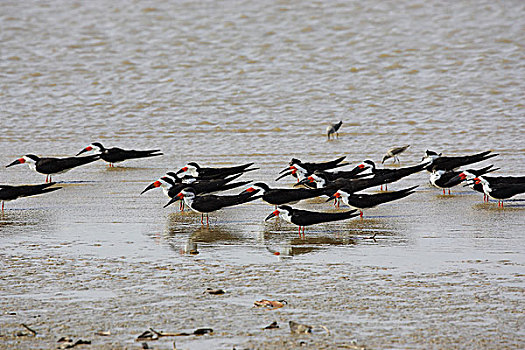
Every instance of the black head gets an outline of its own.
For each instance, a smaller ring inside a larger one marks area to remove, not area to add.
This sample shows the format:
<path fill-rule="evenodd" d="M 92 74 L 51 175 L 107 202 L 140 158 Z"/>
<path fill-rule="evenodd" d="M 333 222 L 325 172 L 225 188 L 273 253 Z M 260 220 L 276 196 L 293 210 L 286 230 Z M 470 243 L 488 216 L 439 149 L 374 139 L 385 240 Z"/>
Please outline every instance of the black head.
<path fill-rule="evenodd" d="M 40 158 L 37 156 L 32 154 L 28 154 L 24 156 L 27 157 L 35 161 L 35 162 L 39 160 Z"/>
<path fill-rule="evenodd" d="M 256 186 L 261 188 L 265 191 L 271 190 L 270 189 L 270 188 L 266 183 L 260 182 L 256 182 L 258 183 L 255 183 L 251 186 Z"/>
<path fill-rule="evenodd" d="M 197 170 L 201 168 L 196 162 L 190 162 L 186 164 L 194 167 L 197 169 Z"/>
<path fill-rule="evenodd" d="M 105 150 L 104 146 L 101 143 L 97 142 L 93 142 L 92 145 L 97 147 L 100 148 L 101 151 Z"/>
<path fill-rule="evenodd" d="M 292 165 L 297 164 L 301 164 L 301 161 L 300 160 L 296 158 L 292 158 L 289 164 Z"/>
<path fill-rule="evenodd" d="M 293 209 L 291 206 L 286 205 L 282 205 L 277 208 L 290 212 L 294 210 Z"/>
<path fill-rule="evenodd" d="M 366 159 L 368 160 L 364 160 L 363 163 L 368 165 L 372 167 L 374 169 L 376 168 L 375 164 L 372 160 Z"/>
<path fill-rule="evenodd" d="M 428 156 L 441 156 L 441 153 L 438 154 L 437 152 L 429 150 L 426 150 L 425 155 Z"/>

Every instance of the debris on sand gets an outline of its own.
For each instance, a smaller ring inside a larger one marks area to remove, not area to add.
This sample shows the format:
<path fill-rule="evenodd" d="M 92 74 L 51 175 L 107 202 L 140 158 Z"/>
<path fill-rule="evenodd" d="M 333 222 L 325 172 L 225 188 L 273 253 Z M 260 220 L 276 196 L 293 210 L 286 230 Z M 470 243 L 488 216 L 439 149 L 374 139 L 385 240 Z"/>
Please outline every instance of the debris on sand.
<path fill-rule="evenodd" d="M 33 337 L 37 335 L 37 332 L 25 324 L 22 323 L 21 326 L 25 328 L 25 329 L 30 332 L 20 331 L 19 331 L 15 333 L 15 336 L 19 337 L 28 336 L 33 336 Z"/>
<path fill-rule="evenodd" d="M 294 322 L 295 321 L 289 321 L 290 330 L 292 333 L 301 334 L 307 334 L 312 332 L 312 326 L 307 325 Z"/>
<path fill-rule="evenodd" d="M 68 337 L 61 337 L 58 341 L 58 343 L 62 343 L 56 348 L 59 349 L 68 349 L 73 348 L 79 345 L 90 345 L 92 341 L 86 340 L 84 340 L 80 339 L 73 343 L 73 339 Z"/>
<path fill-rule="evenodd" d="M 200 329 L 196 329 L 193 333 L 195 335 L 202 335 L 209 334 L 213 333 L 213 329 L 209 328 L 198 328 Z"/>
<path fill-rule="evenodd" d="M 207 288 L 205 292 L 212 295 L 218 295 L 225 294 L 225 291 L 223 289 L 219 289 Z"/>
<path fill-rule="evenodd" d="M 264 307 L 270 309 L 275 309 L 280 308 L 287 304 L 287 301 L 285 300 L 276 300 L 272 301 L 264 299 L 261 300 L 253 302 L 256 307 Z"/>
<path fill-rule="evenodd" d="M 274 329 L 279 328 L 279 326 L 277 322 L 275 321 L 273 322 L 269 325 L 263 328 L 266 329 Z"/>
<path fill-rule="evenodd" d="M 151 328 L 144 332 L 136 338 L 136 341 L 152 340 L 156 340 L 160 337 L 179 336 L 202 335 L 209 334 L 213 334 L 213 329 L 209 328 L 201 328 L 197 329 L 191 333 L 185 332 L 171 333 L 169 332 L 157 331 Z"/>
<path fill-rule="evenodd" d="M 109 331 L 99 331 L 95 332 L 95 335 L 102 336 L 110 336 L 111 334 L 111 332 Z"/>
<path fill-rule="evenodd" d="M 140 334 L 136 339 L 136 341 L 151 340 L 156 340 L 160 337 L 158 335 L 150 330 L 148 330 Z"/>

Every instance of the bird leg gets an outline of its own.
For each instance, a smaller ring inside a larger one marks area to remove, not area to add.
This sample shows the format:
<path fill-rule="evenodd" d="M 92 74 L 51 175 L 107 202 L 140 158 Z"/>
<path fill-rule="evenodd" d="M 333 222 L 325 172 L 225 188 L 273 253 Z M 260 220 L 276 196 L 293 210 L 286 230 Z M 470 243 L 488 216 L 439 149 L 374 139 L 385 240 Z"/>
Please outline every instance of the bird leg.
<path fill-rule="evenodd" d="M 201 225 L 203 225 L 204 213 L 201 213 Z"/>
<path fill-rule="evenodd" d="M 363 216 L 363 213 L 360 209 L 360 217 L 362 220 Z"/>
<path fill-rule="evenodd" d="M 443 192 L 443 195 L 447 194 L 445 193 L 445 189 L 443 187 L 443 191 L 442 189 Z"/>
<path fill-rule="evenodd" d="M 206 218 L 207 226 L 209 226 L 209 215 L 210 214 L 206 213 Z"/>
<path fill-rule="evenodd" d="M 448 191 L 448 195 L 451 195 L 451 192 L 449 187 Z"/>
<path fill-rule="evenodd" d="M 4 201 L 2 201 L 1 211 L 3 212 L 4 210 Z"/>

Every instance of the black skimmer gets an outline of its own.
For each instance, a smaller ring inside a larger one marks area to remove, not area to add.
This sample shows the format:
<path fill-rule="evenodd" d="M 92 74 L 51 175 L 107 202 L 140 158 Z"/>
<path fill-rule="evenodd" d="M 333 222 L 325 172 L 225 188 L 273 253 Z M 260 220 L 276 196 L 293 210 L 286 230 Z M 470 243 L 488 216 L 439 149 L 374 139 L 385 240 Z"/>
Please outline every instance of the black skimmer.
<path fill-rule="evenodd" d="M 21 197 L 25 197 L 29 196 L 38 195 L 45 193 L 51 192 L 63 188 L 61 187 L 55 187 L 51 188 L 49 187 L 55 185 L 55 181 L 50 183 L 34 185 L 0 185 L 0 201 L 2 201 L 1 210 L 4 211 L 4 202 L 14 200 Z"/>
<path fill-rule="evenodd" d="M 325 176 L 329 182 L 339 178 L 346 179 L 354 179 L 358 178 L 367 177 L 371 174 L 361 174 L 369 167 L 363 164 L 359 164 L 349 171 L 340 171 L 342 170 L 334 171 L 328 171 L 316 170 L 314 173 L 326 175 Z"/>
<path fill-rule="evenodd" d="M 500 182 L 493 181 L 492 183 L 482 176 L 474 178 L 475 183 L 481 184 L 486 195 L 498 201 L 498 206 L 503 207 L 503 201 L 514 196 L 525 192 L 525 182 L 508 183 Z"/>
<path fill-rule="evenodd" d="M 341 188 L 351 189 L 352 192 L 356 192 L 375 186 L 383 184 L 383 179 L 378 176 L 374 176 L 370 178 L 347 179 L 343 178 L 337 178 L 333 180 L 328 180 L 327 176 L 321 172 L 316 171 L 311 175 L 297 183 L 297 184 L 293 186 L 302 185 L 308 185 L 313 183 L 317 183 L 317 188 L 325 189 L 327 194 L 329 195 L 334 193 Z"/>
<path fill-rule="evenodd" d="M 256 170 L 259 168 L 248 168 L 255 163 L 249 163 L 237 166 L 229 167 L 220 167 L 216 168 L 212 167 L 203 167 L 199 166 L 196 162 L 190 162 L 174 174 L 179 177 L 183 177 L 186 175 L 190 175 L 196 178 L 201 179 L 226 178 L 227 176 L 239 174 L 250 171 Z"/>
<path fill-rule="evenodd" d="M 399 158 L 396 156 L 402 153 L 411 146 L 409 145 L 404 145 L 406 146 L 397 147 L 393 147 L 388 150 L 384 156 L 381 163 L 383 164 L 386 160 L 393 157 L 394 159 L 393 163 L 397 162 L 400 163 Z"/>
<path fill-rule="evenodd" d="M 408 188 L 396 191 L 374 194 L 366 194 L 354 193 L 344 188 L 340 189 L 326 201 L 341 199 L 348 206 L 359 209 L 360 213 L 360 217 L 363 217 L 363 209 L 371 208 L 381 204 L 400 199 L 416 192 L 414 190 L 419 186 L 414 186 Z"/>
<path fill-rule="evenodd" d="M 335 134 L 334 138 L 337 136 L 338 139 L 338 131 L 340 128 L 343 122 L 342 121 L 338 121 L 340 122 L 334 124 L 330 124 L 326 129 L 328 140 L 330 140 L 330 136 Z"/>
<path fill-rule="evenodd" d="M 473 178 L 493 171 L 498 170 L 498 168 L 492 169 L 493 165 L 491 165 L 480 169 L 471 169 L 460 171 L 455 171 L 435 170 L 431 173 L 429 181 L 435 187 L 439 188 L 443 190 L 443 195 L 445 195 L 445 189 L 448 189 L 448 193 L 450 196 L 450 188 L 455 186 L 459 184 L 466 179 L 468 173 Z"/>
<path fill-rule="evenodd" d="M 347 157 L 343 156 L 334 160 L 325 162 L 303 162 L 296 158 L 292 158 L 290 162 L 288 167 L 280 171 L 280 176 L 274 181 L 277 181 L 286 176 L 291 175 L 297 178 L 298 182 L 303 179 L 317 170 L 323 171 L 336 168 L 343 166 L 348 165 L 348 163 L 342 161 Z"/>
<path fill-rule="evenodd" d="M 204 214 L 206 214 L 207 224 L 209 226 L 209 221 L 208 214 L 211 212 L 216 211 L 225 207 L 233 206 L 243 204 L 257 199 L 261 197 L 260 195 L 255 196 L 256 192 L 252 192 L 234 195 L 196 195 L 195 189 L 188 187 L 184 189 L 167 203 L 164 207 L 166 207 L 178 200 L 183 199 L 186 205 L 192 209 L 192 210 L 201 214 L 201 224 L 203 224 Z"/>
<path fill-rule="evenodd" d="M 425 155 L 422 159 L 422 162 L 428 162 L 426 169 L 427 171 L 432 172 L 434 169 L 439 170 L 453 170 L 462 166 L 471 164 L 483 161 L 498 155 L 499 154 L 491 154 L 490 155 L 491 151 L 487 151 L 478 153 L 473 155 L 459 156 L 444 156 L 440 153 L 434 152 L 435 151 L 426 150 Z"/>
<path fill-rule="evenodd" d="M 495 171 L 499 170 L 499 168 L 494 168 L 487 171 L 483 174 L 472 170 L 464 170 L 459 174 L 455 177 L 450 180 L 449 183 L 453 183 L 458 181 L 458 177 L 462 181 L 466 181 L 466 186 L 468 186 L 472 189 L 476 191 L 484 194 L 483 201 L 488 201 L 489 197 L 484 193 L 483 189 L 483 185 L 480 183 L 475 184 L 474 178 L 483 175 L 483 178 L 487 180 L 490 183 L 521 183 L 525 182 L 525 177 L 503 176 L 486 176 L 486 174 Z"/>
<path fill-rule="evenodd" d="M 381 169 L 377 169 L 375 163 L 371 160 L 365 160 L 362 164 L 370 167 L 370 172 L 376 176 L 378 181 L 380 181 L 381 185 L 381 191 L 384 183 L 386 191 L 387 187 L 387 184 L 395 182 L 403 178 L 423 170 L 428 163 L 422 163 L 412 166 L 400 168 L 392 169 L 387 169 L 385 168 Z"/>
<path fill-rule="evenodd" d="M 279 216 L 289 222 L 299 226 L 299 235 L 301 235 L 301 228 L 304 237 L 305 227 L 315 224 L 343 220 L 358 216 L 357 211 L 353 210 L 342 212 L 332 213 L 318 212 L 295 209 L 287 205 L 281 205 L 264 219 L 266 221 L 275 216 Z"/>
<path fill-rule="evenodd" d="M 199 180 L 192 177 L 191 178 L 187 176 L 183 179 L 179 178 L 172 172 L 168 172 L 167 174 L 156 181 L 147 186 L 141 193 L 142 194 L 154 188 L 161 187 L 166 195 L 173 199 L 176 195 L 186 187 L 192 187 L 195 191 L 197 195 L 202 194 L 210 194 L 221 191 L 225 191 L 246 185 L 252 181 L 243 181 L 232 183 L 230 182 L 241 176 L 243 174 L 239 174 L 223 179 L 217 179 Z"/>
<path fill-rule="evenodd" d="M 41 158 L 35 155 L 28 154 L 14 161 L 5 167 L 10 167 L 19 164 L 28 164 L 30 168 L 38 172 L 46 175 L 46 182 L 52 181 L 51 176 L 55 174 L 59 174 L 64 173 L 76 167 L 90 163 L 99 159 L 99 155 L 94 155 L 82 157 L 53 158 L 49 157 Z"/>
<path fill-rule="evenodd" d="M 259 191 L 262 193 L 262 197 L 263 201 L 276 206 L 284 204 L 293 204 L 305 199 L 308 199 L 323 195 L 327 191 L 324 189 L 306 189 L 302 188 L 298 189 L 280 188 L 270 188 L 267 184 L 260 182 L 254 184 L 249 188 L 240 193 L 253 192 Z"/>
<path fill-rule="evenodd" d="M 154 188 L 161 187 L 163 191 L 168 197 L 173 198 L 185 188 L 191 186 L 195 191 L 197 195 L 202 194 L 212 194 L 221 191 L 225 191 L 246 185 L 252 181 L 243 181 L 232 183 L 230 182 L 241 176 L 243 174 L 239 174 L 223 179 L 217 179 L 199 180 L 187 175 L 183 178 L 179 178 L 172 172 L 168 172 L 167 174 L 156 181 L 147 186 L 141 193 L 142 194 Z M 181 202 L 180 209 L 183 210 L 184 202 Z"/>
<path fill-rule="evenodd" d="M 77 156 L 86 152 L 94 152 L 100 156 L 100 158 L 108 163 L 110 167 L 114 167 L 114 163 L 122 162 L 126 160 L 132 159 L 143 158 L 148 157 L 159 156 L 163 154 L 158 150 L 127 150 L 115 147 L 111 148 L 105 148 L 101 143 L 97 142 L 93 142 L 88 146 L 81 150 L 77 155 Z"/>

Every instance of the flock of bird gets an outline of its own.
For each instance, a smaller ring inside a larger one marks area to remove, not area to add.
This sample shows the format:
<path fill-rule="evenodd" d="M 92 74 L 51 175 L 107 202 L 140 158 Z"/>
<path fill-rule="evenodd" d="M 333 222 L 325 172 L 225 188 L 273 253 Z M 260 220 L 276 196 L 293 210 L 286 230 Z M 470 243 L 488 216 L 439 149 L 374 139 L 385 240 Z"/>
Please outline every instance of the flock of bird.
<path fill-rule="evenodd" d="M 477 169 L 465 169 L 469 165 L 487 160 L 498 155 L 489 151 L 463 156 L 446 156 L 427 150 L 420 163 L 406 167 L 378 169 L 372 160 L 366 160 L 349 170 L 339 170 L 344 166 L 348 166 L 344 156 L 326 162 L 303 162 L 293 157 L 288 166 L 280 172 L 277 181 L 288 176 L 297 178 L 293 188 L 272 188 L 264 182 L 236 181 L 242 174 L 259 169 L 250 163 L 229 167 L 202 167 L 192 161 L 177 171 L 170 171 L 146 187 L 141 194 L 160 187 L 169 198 L 165 207 L 180 200 L 180 210 L 186 206 L 201 214 L 201 224 L 209 223 L 209 213 L 228 207 L 242 204 L 259 199 L 274 206 L 275 210 L 266 217 L 265 221 L 278 216 L 299 227 L 299 234 L 304 234 L 305 226 L 363 216 L 363 210 L 406 197 L 414 193 L 418 185 L 395 191 L 387 191 L 387 185 L 424 170 L 430 172 L 430 183 L 444 191 L 462 183 L 483 194 L 486 201 L 490 198 L 497 200 L 499 206 L 503 207 L 503 200 L 525 192 L 525 177 L 491 176 L 485 175 L 498 169 L 492 165 Z M 25 155 L 5 167 L 21 164 L 28 164 L 33 170 L 46 175 L 46 183 L 35 185 L 0 185 L 0 199 L 4 211 L 4 202 L 21 197 L 43 194 L 57 190 L 62 187 L 53 187 L 52 176 L 101 159 L 112 165 L 116 163 L 131 159 L 161 156 L 160 150 L 126 150 L 119 148 L 105 148 L 101 143 L 95 142 L 81 150 L 75 157 L 57 158 L 41 158 L 31 154 Z M 300 201 L 317 197 L 324 197 L 338 207 L 341 201 L 354 210 L 322 212 L 297 209 L 290 206 Z M 392 147 L 382 159 L 382 164 L 389 158 L 399 162 L 398 156 L 410 146 Z M 238 194 L 228 195 L 215 193 L 243 187 L 247 187 Z M 336 133 L 342 122 L 330 126 L 327 130 L 328 137 Z M 372 194 L 360 192 L 375 186 L 381 186 L 381 192 Z M 91 155 L 79 156 L 84 153 L 95 153 Z"/>

